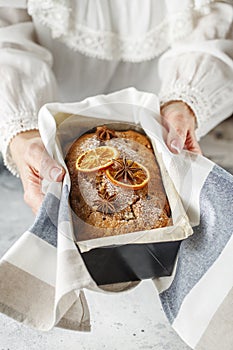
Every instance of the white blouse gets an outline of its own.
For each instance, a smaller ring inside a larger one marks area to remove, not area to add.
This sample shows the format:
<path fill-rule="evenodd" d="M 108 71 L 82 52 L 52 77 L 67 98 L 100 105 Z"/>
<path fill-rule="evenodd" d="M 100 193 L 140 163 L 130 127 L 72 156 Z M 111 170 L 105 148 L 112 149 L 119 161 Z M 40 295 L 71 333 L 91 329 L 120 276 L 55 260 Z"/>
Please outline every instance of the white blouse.
<path fill-rule="evenodd" d="M 187 103 L 195 113 L 198 123 L 196 133 L 199 138 L 233 112 L 233 0 L 220 1 L 215 0 L 143 0 L 123 0 L 8 0 L 0 0 L 0 109 L 1 113 L 0 124 L 0 148 L 6 165 L 15 175 L 17 171 L 8 148 L 11 139 L 19 132 L 37 128 L 37 116 L 39 108 L 45 103 L 52 101 L 75 102 L 91 95 L 110 92 L 126 87 L 133 86 L 139 89 L 159 94 L 161 104 L 173 100 L 181 100 Z"/>

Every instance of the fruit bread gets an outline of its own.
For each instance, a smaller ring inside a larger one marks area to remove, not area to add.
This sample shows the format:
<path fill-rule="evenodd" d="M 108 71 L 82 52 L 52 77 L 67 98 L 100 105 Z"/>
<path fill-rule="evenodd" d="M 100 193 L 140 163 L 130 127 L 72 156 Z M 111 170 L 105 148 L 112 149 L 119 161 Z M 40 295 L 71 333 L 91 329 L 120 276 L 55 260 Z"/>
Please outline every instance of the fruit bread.
<path fill-rule="evenodd" d="M 65 159 L 70 176 L 71 181 L 70 202 L 75 230 L 76 239 L 80 241 L 107 236 L 125 234 L 132 232 L 154 229 L 172 225 L 171 211 L 162 181 L 160 170 L 149 139 L 143 134 L 133 130 L 117 131 L 104 125 L 96 128 L 93 132 L 84 134 L 72 144 Z"/>

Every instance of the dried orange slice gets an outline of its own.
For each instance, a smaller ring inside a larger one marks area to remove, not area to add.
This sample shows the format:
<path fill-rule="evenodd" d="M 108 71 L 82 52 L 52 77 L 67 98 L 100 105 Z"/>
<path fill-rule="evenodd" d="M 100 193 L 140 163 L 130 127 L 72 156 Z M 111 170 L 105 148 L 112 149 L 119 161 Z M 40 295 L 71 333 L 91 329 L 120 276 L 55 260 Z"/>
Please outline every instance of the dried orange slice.
<path fill-rule="evenodd" d="M 150 174 L 147 168 L 135 161 L 129 159 L 123 158 L 113 159 L 113 164 L 106 170 L 106 174 L 109 180 L 116 185 L 127 188 L 130 188 L 136 190 L 143 188 L 148 182 L 150 178 Z"/>
<path fill-rule="evenodd" d="M 109 166 L 113 163 L 113 159 L 117 157 L 118 157 L 118 152 L 116 148 L 108 146 L 102 146 L 94 149 L 90 149 L 81 154 L 78 158 L 76 162 L 76 166 L 77 170 L 84 172 L 92 172 L 107 168 Z"/>

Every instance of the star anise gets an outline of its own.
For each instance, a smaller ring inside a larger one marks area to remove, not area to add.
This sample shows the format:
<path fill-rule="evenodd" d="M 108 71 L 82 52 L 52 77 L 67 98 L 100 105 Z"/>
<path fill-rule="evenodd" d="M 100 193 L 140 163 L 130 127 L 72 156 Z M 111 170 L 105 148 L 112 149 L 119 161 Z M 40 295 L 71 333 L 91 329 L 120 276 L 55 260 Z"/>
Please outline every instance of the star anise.
<path fill-rule="evenodd" d="M 134 166 L 134 161 L 130 160 L 127 160 L 126 157 L 125 157 L 114 160 L 113 159 L 114 165 L 112 165 L 116 168 L 116 172 L 114 175 L 114 179 L 119 179 L 123 178 L 123 179 L 126 183 L 128 179 L 134 182 L 136 181 L 134 174 L 140 170 L 142 170 L 140 167 Z"/>
<path fill-rule="evenodd" d="M 104 191 L 100 192 L 98 192 L 99 197 L 100 198 L 94 201 L 94 206 L 96 207 L 96 211 L 97 211 L 101 212 L 105 214 L 114 213 L 116 209 L 115 208 L 114 204 L 112 203 L 115 199 L 116 197 L 116 193 L 110 195 L 105 188 Z"/>
<path fill-rule="evenodd" d="M 115 131 L 107 128 L 108 127 L 104 125 L 104 126 L 97 127 L 96 131 L 97 139 L 99 139 L 101 141 L 107 141 L 111 139 L 112 138 L 116 137 Z"/>

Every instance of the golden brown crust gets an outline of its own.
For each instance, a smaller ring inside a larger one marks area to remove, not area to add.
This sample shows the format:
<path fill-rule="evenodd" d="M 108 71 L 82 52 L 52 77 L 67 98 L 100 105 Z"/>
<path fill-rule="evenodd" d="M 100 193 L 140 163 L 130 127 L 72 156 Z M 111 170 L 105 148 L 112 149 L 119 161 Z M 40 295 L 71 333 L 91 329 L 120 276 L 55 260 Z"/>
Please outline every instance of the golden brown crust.
<path fill-rule="evenodd" d="M 170 216 L 170 209 L 162 181 L 159 167 L 154 155 L 150 141 L 147 137 L 133 130 L 115 131 L 114 138 L 108 138 L 104 141 L 100 139 L 96 133 L 86 134 L 82 136 L 73 143 L 66 157 L 66 162 L 70 175 L 71 181 L 70 204 L 73 211 L 73 219 L 78 241 L 107 236 L 123 234 L 130 232 L 153 229 L 172 225 L 172 220 Z M 82 173 L 77 171 L 75 164 L 78 157 L 85 151 L 90 148 L 94 148 L 104 145 L 102 144 L 117 148 L 121 155 L 138 162 L 147 168 L 150 173 L 150 179 L 147 185 L 143 188 L 139 190 L 135 190 L 123 188 L 114 185 L 106 176 L 104 169 L 94 173 Z M 109 207 L 105 213 L 102 204 L 102 195 L 107 188 L 107 195 L 112 197 Z"/>

